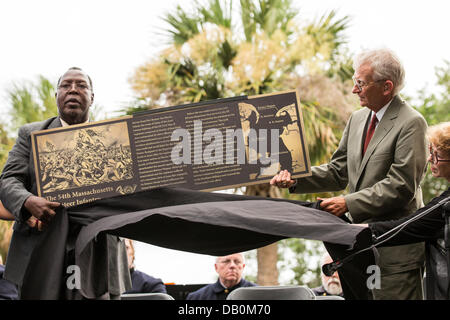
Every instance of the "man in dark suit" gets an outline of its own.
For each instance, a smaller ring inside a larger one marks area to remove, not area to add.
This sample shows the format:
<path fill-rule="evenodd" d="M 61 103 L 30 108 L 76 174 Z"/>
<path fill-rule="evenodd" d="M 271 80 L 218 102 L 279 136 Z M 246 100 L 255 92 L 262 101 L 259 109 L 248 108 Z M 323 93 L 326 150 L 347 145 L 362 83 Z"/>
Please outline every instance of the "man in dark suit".
<path fill-rule="evenodd" d="M 361 106 L 365 107 L 354 112 L 348 121 L 338 148 L 328 164 L 312 167 L 312 176 L 292 181 L 290 172 L 282 171 L 271 180 L 271 184 L 284 188 L 290 188 L 290 192 L 299 193 L 311 193 L 343 190 L 348 187 L 349 194 L 325 199 L 320 204 L 321 208 L 339 217 L 345 215 L 354 223 L 363 223 L 396 219 L 411 214 L 423 205 L 420 183 L 426 167 L 427 145 L 425 135 L 427 127 L 425 119 L 415 110 L 402 100 L 398 94 L 404 84 L 404 69 L 397 56 L 387 49 L 365 51 L 356 57 L 354 63 L 355 71 L 353 93 L 359 96 Z M 423 243 L 378 249 L 380 255 L 379 264 L 381 271 L 381 288 L 376 288 L 372 291 L 375 299 L 422 299 L 422 277 L 424 262 L 424 248 Z M 341 281 L 347 280 L 341 275 Z"/>
<path fill-rule="evenodd" d="M 94 96 L 91 78 L 79 68 L 74 67 L 67 70 L 58 81 L 56 94 L 55 94 L 59 115 L 44 121 L 27 124 L 20 128 L 16 142 L 9 154 L 1 176 L 0 199 L 7 210 L 11 212 L 15 219 L 14 230 L 9 250 L 4 278 L 18 285 L 20 294 L 26 281 L 27 269 L 33 251 L 38 242 L 40 233 L 44 231 L 55 215 L 60 203 L 49 201 L 44 198 L 37 196 L 36 178 L 31 147 L 31 132 L 85 123 L 89 121 L 89 109 L 93 102 Z M 124 244 L 118 241 L 118 252 L 121 252 L 126 266 L 126 253 Z M 104 299 L 119 297 L 121 292 L 116 292 L 105 293 Z"/>
<path fill-rule="evenodd" d="M 187 295 L 186 300 L 225 300 L 230 292 L 239 287 L 249 287 L 257 285 L 242 278 L 242 274 L 245 267 L 244 259 L 241 253 L 237 253 L 231 255 L 219 257 L 216 258 L 215 269 L 219 276 L 219 279 L 215 283 L 207 285 L 204 287 Z"/>

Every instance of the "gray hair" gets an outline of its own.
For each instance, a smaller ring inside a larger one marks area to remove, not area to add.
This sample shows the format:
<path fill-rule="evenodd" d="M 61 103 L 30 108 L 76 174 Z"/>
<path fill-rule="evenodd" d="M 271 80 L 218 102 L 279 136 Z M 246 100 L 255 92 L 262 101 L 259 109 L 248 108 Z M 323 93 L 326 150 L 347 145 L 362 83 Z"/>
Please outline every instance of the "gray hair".
<path fill-rule="evenodd" d="M 391 80 L 394 85 L 393 95 L 397 95 L 404 86 L 405 73 L 404 68 L 400 60 L 393 51 L 386 48 L 382 48 L 380 49 L 375 49 L 362 52 L 355 57 L 353 65 L 354 70 L 357 70 L 362 64 L 369 64 L 373 70 L 374 73 L 373 78 L 374 81 L 381 80 Z"/>

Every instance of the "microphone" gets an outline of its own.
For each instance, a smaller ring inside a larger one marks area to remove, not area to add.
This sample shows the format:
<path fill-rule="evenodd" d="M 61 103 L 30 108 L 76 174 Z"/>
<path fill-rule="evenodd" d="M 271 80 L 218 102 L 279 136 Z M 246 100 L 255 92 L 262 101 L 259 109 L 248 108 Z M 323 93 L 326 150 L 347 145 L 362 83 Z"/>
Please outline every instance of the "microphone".
<path fill-rule="evenodd" d="M 327 264 L 324 264 L 322 267 L 322 271 L 326 276 L 331 277 L 343 264 L 343 262 L 338 260 Z"/>

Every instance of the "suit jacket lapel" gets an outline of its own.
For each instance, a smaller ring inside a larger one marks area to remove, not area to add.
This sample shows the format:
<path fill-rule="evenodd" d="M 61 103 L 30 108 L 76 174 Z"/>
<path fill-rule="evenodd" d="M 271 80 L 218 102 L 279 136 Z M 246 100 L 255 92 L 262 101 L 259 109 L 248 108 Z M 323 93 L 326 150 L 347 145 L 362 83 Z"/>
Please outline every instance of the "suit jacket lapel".
<path fill-rule="evenodd" d="M 378 125 L 372 138 L 363 157 L 359 168 L 358 173 L 359 179 L 367 163 L 374 151 L 377 145 L 378 145 L 394 126 L 394 119 L 398 117 L 399 108 L 401 101 L 396 95 L 391 103 L 385 113 L 382 119 Z M 359 152 L 362 153 L 361 149 Z"/>
<path fill-rule="evenodd" d="M 49 124 L 48 129 L 59 128 L 57 127 L 62 127 L 62 124 L 60 120 L 60 117 L 59 116 L 57 117 Z"/>

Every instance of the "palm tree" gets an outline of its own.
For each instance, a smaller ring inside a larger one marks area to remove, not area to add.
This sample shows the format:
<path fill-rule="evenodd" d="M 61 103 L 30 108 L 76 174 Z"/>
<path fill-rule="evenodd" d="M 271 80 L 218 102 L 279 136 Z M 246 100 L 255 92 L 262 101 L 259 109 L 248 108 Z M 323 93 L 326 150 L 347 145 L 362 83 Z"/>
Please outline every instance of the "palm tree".
<path fill-rule="evenodd" d="M 130 82 L 137 96 L 135 104 L 126 110 L 129 114 L 139 110 L 161 107 L 241 95 L 254 95 L 296 88 L 300 90 L 306 132 L 312 164 L 322 161 L 334 151 L 347 116 L 354 105 L 349 96 L 349 86 L 344 85 L 349 82 L 353 70 L 345 53 L 343 33 L 348 23 L 347 16 L 336 20 L 336 13 L 332 11 L 314 22 L 302 27 L 291 0 L 239 0 L 239 21 L 234 21 L 233 1 L 219 0 L 208 0 L 204 6 L 197 2 L 193 12 L 188 12 L 180 6 L 163 19 L 169 26 L 166 31 L 167 47 L 160 55 L 137 68 Z M 258 250 L 258 284 L 277 284 L 277 244 Z M 265 184 L 246 188 L 245 194 L 269 197 L 282 197 L 280 190 Z M 329 107 L 339 105 L 334 109 Z"/>
<path fill-rule="evenodd" d="M 10 112 L 12 119 L 13 126 L 11 130 L 16 131 L 17 128 L 27 123 L 44 120 L 57 114 L 57 107 L 55 97 L 55 91 L 54 87 L 49 80 L 42 76 L 39 76 L 37 83 L 29 83 L 15 84 L 12 89 L 8 91 L 8 94 L 11 105 Z"/>

